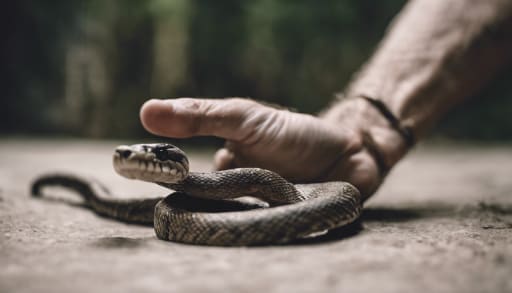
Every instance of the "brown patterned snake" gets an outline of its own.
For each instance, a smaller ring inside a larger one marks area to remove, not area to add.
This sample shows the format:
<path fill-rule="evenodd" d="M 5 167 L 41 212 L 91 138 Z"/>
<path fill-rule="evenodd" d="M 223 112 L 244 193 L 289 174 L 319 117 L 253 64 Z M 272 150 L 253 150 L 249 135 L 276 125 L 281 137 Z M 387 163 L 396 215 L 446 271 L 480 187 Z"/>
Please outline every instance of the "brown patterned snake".
<path fill-rule="evenodd" d="M 114 169 L 124 177 L 152 182 L 176 191 L 165 198 L 123 200 L 110 197 L 106 188 L 98 182 L 66 174 L 51 174 L 40 177 L 32 184 L 32 195 L 41 197 L 43 186 L 62 186 L 72 189 L 82 196 L 87 207 L 100 215 L 131 223 L 137 223 L 154 225 L 157 237 L 161 239 L 192 244 L 231 246 L 283 243 L 349 224 L 359 217 L 361 210 L 360 194 L 356 188 L 346 182 L 334 182 L 303 184 L 292 184 L 273 172 L 256 168 L 246 168 L 204 173 L 188 172 L 189 162 L 184 152 L 171 144 L 142 144 L 117 147 L 114 154 Z M 257 203 L 236 199 L 245 195 L 263 200 Z"/>

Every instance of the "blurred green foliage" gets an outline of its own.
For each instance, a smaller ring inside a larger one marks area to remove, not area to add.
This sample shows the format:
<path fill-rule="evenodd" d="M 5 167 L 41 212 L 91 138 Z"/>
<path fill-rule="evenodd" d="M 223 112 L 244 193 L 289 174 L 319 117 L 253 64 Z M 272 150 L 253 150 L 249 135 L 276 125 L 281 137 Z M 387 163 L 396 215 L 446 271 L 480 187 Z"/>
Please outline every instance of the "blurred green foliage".
<path fill-rule="evenodd" d="M 291 107 L 307 113 L 315 113 L 327 105 L 335 93 L 343 89 L 352 75 L 371 54 L 389 23 L 406 1 L 336 0 L 323 1 L 289 0 L 255 0 L 251 1 L 229 0 L 179 0 L 53 1 L 52 5 L 33 0 L 21 0 L 11 2 L 3 12 L 2 76 L 3 90 L 0 112 L 0 131 L 4 134 L 66 135 L 111 138 L 148 136 L 138 121 L 138 108 L 149 97 L 204 96 L 212 97 L 247 96 Z M 512 140 L 512 70 L 508 71 L 471 101 L 453 111 L 441 124 L 437 133 L 454 138 L 501 140 Z"/>

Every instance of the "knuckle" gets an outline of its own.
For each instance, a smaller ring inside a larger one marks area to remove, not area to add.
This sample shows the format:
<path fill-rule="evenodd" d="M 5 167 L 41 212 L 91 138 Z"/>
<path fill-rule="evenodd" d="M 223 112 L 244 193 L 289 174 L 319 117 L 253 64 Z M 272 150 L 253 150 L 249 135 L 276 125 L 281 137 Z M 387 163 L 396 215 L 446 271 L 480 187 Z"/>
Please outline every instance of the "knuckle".
<path fill-rule="evenodd" d="M 204 107 L 204 103 L 200 100 L 186 97 L 187 98 L 180 98 L 179 100 L 180 106 L 188 110 L 190 110 L 194 111 L 199 110 L 203 107 Z"/>

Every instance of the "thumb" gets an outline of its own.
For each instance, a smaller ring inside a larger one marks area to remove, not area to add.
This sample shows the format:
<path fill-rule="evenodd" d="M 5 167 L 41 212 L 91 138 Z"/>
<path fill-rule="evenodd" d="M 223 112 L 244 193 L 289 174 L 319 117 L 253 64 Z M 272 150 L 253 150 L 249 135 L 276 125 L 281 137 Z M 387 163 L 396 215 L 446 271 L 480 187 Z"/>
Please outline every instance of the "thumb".
<path fill-rule="evenodd" d="M 261 114 L 267 111 L 265 106 L 248 99 L 235 98 L 216 100 L 210 99 L 179 98 L 175 99 L 160 100 L 154 99 L 148 101 L 141 107 L 140 114 L 140 118 L 143 125 L 148 131 L 154 134 L 168 137 L 183 138 L 194 136 L 212 135 L 235 141 L 239 141 L 243 140 L 250 134 L 251 130 L 246 123 L 253 123 L 265 118 Z M 254 119 L 257 115 L 262 119 Z M 257 110 L 261 108 L 262 112 Z"/>

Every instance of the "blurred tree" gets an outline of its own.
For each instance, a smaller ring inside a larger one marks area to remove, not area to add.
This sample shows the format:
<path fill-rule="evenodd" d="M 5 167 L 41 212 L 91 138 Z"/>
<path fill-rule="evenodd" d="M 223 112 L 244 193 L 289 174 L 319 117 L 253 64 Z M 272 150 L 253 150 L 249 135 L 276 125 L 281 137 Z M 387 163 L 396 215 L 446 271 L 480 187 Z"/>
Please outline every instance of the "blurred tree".
<path fill-rule="evenodd" d="M 62 134 L 92 137 L 134 137 L 147 136 L 138 119 L 139 106 L 149 97 L 204 96 L 214 97 L 247 96 L 295 108 L 303 112 L 314 113 L 327 105 L 335 92 L 342 90 L 352 75 L 371 54 L 392 18 L 401 8 L 405 0 L 374 1 L 370 0 L 328 0 L 320 2 L 301 0 L 258 0 L 250 1 L 228 0 L 156 0 L 70 1 L 58 0 L 49 5 L 33 0 L 21 0 L 8 3 L 3 12 L 1 59 L 2 105 L 0 109 L 0 132 L 7 134 Z M 512 140 L 512 99 L 511 70 L 497 81 L 476 98 L 452 112 L 438 129 L 449 137 L 463 138 Z"/>
<path fill-rule="evenodd" d="M 255 83 L 255 95 L 259 98 L 271 97 L 272 101 L 291 106 L 305 112 L 314 113 L 327 105 L 335 92 L 342 90 L 352 74 L 370 54 L 373 48 L 383 34 L 387 24 L 405 1 L 339 1 L 335 0 L 325 1 L 320 4 L 310 1 L 279 1 L 266 0 L 253 2 L 249 7 L 248 23 L 250 40 L 245 52 L 244 69 L 245 77 Z"/>
<path fill-rule="evenodd" d="M 39 1 L 27 0 L 21 0 L 4 3 L 1 20 L 2 42 L 0 59 L 2 64 L 0 68 L 2 87 L 2 107 L 0 107 L 0 130 L 4 133 L 29 132 L 48 132 L 54 129 L 47 122 L 49 118 L 52 106 L 60 101 L 63 95 L 63 88 L 64 70 L 62 57 L 66 53 L 64 36 L 74 30 L 79 9 L 76 9 L 76 3 L 64 0 L 55 0 L 51 6 Z"/>
<path fill-rule="evenodd" d="M 210 96 L 214 97 L 233 96 L 246 96 L 250 93 L 245 79 L 241 77 L 238 71 L 241 53 L 246 43 L 247 35 L 245 20 L 245 8 L 250 1 L 228 0 L 209 1 L 205 0 L 191 0 L 191 11 L 189 29 L 189 36 L 190 40 L 188 65 L 190 72 L 190 78 L 187 85 L 189 96 Z"/>
<path fill-rule="evenodd" d="M 89 136 L 96 137 L 103 137 L 110 129 L 107 118 L 113 90 L 113 76 L 110 64 L 113 51 L 115 47 L 113 27 L 117 10 L 116 2 L 111 1 L 104 5 L 97 1 L 89 1 L 76 19 L 76 27 L 74 31 L 66 36 L 66 50 L 64 62 L 65 74 L 63 84 L 65 89 L 64 102 L 52 108 L 52 121 L 61 125 L 66 125 L 69 131 L 82 132 Z"/>
<path fill-rule="evenodd" d="M 153 70 L 151 74 L 151 86 L 150 93 L 152 97 L 169 97 L 177 94 L 190 77 L 188 75 L 187 61 L 189 57 L 188 42 L 189 44 L 189 25 L 190 1 L 186 0 L 176 0 L 172 1 L 158 0 L 153 0 L 150 4 L 151 12 L 153 16 L 155 25 L 154 32 L 153 59 Z"/>

